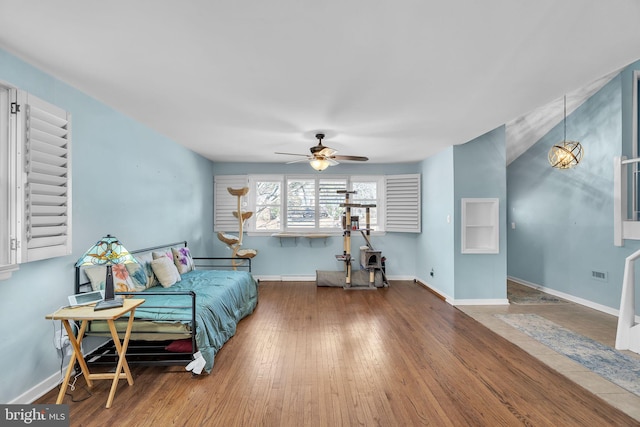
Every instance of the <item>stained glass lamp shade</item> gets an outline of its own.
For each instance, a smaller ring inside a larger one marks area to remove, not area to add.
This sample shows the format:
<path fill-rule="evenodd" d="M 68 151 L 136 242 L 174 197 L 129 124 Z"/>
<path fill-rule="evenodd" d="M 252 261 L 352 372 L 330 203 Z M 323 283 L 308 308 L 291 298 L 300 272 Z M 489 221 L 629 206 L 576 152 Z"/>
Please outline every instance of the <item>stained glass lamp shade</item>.
<path fill-rule="evenodd" d="M 112 264 L 137 263 L 135 259 L 122 245 L 115 236 L 107 235 L 93 245 L 76 263 L 76 267 L 86 265 L 106 265 L 105 292 L 104 300 L 97 303 L 94 310 L 99 310 L 123 306 L 123 301 L 121 297 L 115 298 L 112 269 Z"/>

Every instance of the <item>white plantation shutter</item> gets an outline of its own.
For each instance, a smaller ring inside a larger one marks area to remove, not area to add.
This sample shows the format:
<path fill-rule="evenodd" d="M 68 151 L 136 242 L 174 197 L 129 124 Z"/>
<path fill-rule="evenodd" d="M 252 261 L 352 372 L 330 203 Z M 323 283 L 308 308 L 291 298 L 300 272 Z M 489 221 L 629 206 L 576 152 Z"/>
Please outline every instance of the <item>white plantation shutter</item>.
<path fill-rule="evenodd" d="M 346 178 L 340 178 L 336 179 L 319 179 L 319 206 L 338 206 L 342 203 L 344 203 L 344 194 L 338 194 L 338 190 L 346 190 L 347 182 Z"/>
<path fill-rule="evenodd" d="M 421 232 L 421 205 L 420 174 L 410 174 L 408 175 L 393 175 L 385 177 L 386 201 L 385 231 L 390 232 L 410 232 L 417 233 Z"/>
<path fill-rule="evenodd" d="M 21 204 L 24 208 L 22 218 L 21 263 L 70 254 L 71 248 L 71 115 L 62 109 L 39 99 L 32 95 L 19 91 L 18 96 L 19 111 L 18 116 L 18 135 L 22 134 L 23 149 L 21 154 L 23 167 L 22 180 L 23 187 Z"/>
<path fill-rule="evenodd" d="M 227 189 L 229 187 L 236 189 L 248 186 L 248 176 L 244 175 L 220 175 L 214 177 L 214 232 L 236 232 L 239 230 L 238 219 L 233 215 L 233 211 L 237 211 L 237 197 L 230 194 Z M 246 202 L 246 196 L 242 198 L 242 202 Z"/>

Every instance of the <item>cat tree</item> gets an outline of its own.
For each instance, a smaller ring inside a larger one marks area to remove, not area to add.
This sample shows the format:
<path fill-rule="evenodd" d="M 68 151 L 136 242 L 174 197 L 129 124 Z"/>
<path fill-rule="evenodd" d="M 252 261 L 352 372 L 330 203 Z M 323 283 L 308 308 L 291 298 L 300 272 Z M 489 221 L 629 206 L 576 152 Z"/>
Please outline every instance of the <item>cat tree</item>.
<path fill-rule="evenodd" d="M 227 245 L 232 251 L 232 258 L 248 259 L 257 256 L 257 249 L 241 249 L 242 243 L 244 222 L 252 216 L 254 212 L 246 212 L 241 210 L 241 198 L 247 194 L 250 188 L 246 187 L 235 189 L 228 187 L 227 189 L 229 193 L 237 198 L 237 210 L 232 213 L 238 220 L 238 236 L 228 234 L 221 232 L 217 232 L 218 239 Z M 232 263 L 234 268 L 239 265 L 235 260 Z"/>

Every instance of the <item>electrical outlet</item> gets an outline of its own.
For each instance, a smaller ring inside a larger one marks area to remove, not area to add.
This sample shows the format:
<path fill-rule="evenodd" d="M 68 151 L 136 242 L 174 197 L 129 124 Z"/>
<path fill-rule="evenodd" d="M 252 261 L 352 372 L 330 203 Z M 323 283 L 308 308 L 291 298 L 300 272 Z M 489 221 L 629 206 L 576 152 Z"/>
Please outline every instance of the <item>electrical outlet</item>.
<path fill-rule="evenodd" d="M 67 331 L 60 329 L 62 330 L 56 330 L 54 334 L 54 346 L 58 349 L 63 349 L 66 347 L 70 346 L 70 341 L 66 332 Z"/>

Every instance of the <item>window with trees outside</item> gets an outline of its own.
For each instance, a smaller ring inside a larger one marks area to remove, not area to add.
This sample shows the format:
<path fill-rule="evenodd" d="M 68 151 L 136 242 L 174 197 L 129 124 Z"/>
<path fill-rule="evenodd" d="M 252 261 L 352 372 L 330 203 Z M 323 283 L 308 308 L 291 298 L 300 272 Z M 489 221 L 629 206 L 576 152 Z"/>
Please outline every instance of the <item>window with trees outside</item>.
<path fill-rule="evenodd" d="M 298 232 L 327 231 L 341 231 L 345 197 L 339 190 L 353 189 L 359 193 L 352 196 L 351 203 L 377 204 L 381 202 L 379 197 L 382 177 L 355 177 L 333 176 L 320 177 L 314 176 L 251 176 L 250 181 L 249 204 L 253 201 L 254 221 L 249 225 L 248 230 L 258 232 L 274 232 L 283 231 Z M 378 230 L 378 208 L 371 208 L 372 228 Z M 364 215 L 364 208 L 357 208 L 353 215 Z"/>

